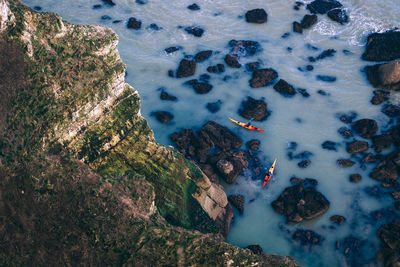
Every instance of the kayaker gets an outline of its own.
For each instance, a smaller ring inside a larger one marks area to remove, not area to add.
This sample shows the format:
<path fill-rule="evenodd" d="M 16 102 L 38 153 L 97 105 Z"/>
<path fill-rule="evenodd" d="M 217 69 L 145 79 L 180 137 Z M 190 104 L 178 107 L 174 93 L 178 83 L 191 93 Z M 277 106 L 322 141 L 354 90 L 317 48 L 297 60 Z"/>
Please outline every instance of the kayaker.
<path fill-rule="evenodd" d="M 251 123 L 251 121 L 255 118 L 251 118 L 248 123 L 243 126 L 245 127 L 249 127 Z"/>

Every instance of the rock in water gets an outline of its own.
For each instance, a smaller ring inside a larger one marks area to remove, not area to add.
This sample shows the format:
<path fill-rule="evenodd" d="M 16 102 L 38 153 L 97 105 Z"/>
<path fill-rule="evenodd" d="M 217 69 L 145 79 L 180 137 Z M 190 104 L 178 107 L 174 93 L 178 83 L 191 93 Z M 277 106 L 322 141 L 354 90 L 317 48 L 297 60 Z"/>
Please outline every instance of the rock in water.
<path fill-rule="evenodd" d="M 362 137 L 366 139 L 370 139 L 376 133 L 378 129 L 378 126 L 376 121 L 372 119 L 359 119 L 361 120 L 354 121 L 352 124 L 353 129 Z"/>
<path fill-rule="evenodd" d="M 394 31 L 390 31 L 383 33 L 374 33 L 368 36 L 366 47 L 366 49 L 362 56 L 362 59 L 370 61 L 386 61 L 398 59 L 400 58 L 400 32 Z"/>
<path fill-rule="evenodd" d="M 177 78 L 181 78 L 188 77 L 194 75 L 194 74 L 196 70 L 196 61 L 194 60 L 182 59 L 177 70 L 176 76 Z"/>
<path fill-rule="evenodd" d="M 351 154 L 363 152 L 367 150 L 368 150 L 369 147 L 368 142 L 364 141 L 354 141 L 350 143 L 347 143 L 347 147 L 346 148 L 347 152 Z"/>
<path fill-rule="evenodd" d="M 130 17 L 127 23 L 127 28 L 130 29 L 139 30 L 141 28 L 142 22 L 133 17 Z"/>
<path fill-rule="evenodd" d="M 316 0 L 307 5 L 307 9 L 308 9 L 313 13 L 315 13 L 324 14 L 333 9 L 336 8 L 342 7 L 342 4 L 339 2 L 335 0 Z"/>
<path fill-rule="evenodd" d="M 318 17 L 319 16 L 315 15 L 316 14 L 310 15 L 306 14 L 303 18 L 300 24 L 303 29 L 307 29 L 311 27 L 312 26 L 317 23 Z"/>
<path fill-rule="evenodd" d="M 400 90 L 400 61 L 394 61 L 389 63 L 372 65 L 373 66 L 367 66 L 365 69 L 369 82 L 375 87 L 381 87 L 387 89 L 396 90 Z"/>
<path fill-rule="evenodd" d="M 254 10 L 247 11 L 245 15 L 247 23 L 254 23 L 261 24 L 267 22 L 267 14 L 265 10 L 263 9 L 252 9 Z"/>
<path fill-rule="evenodd" d="M 304 188 L 304 184 L 299 184 L 287 188 L 282 192 L 278 199 L 272 202 L 271 204 L 275 211 L 286 216 L 288 222 L 299 222 L 305 219 L 311 219 L 327 211 L 330 204 L 328 200 L 319 192 L 312 187 Z"/>
<path fill-rule="evenodd" d="M 293 23 L 293 32 L 302 33 L 303 31 L 303 29 L 300 23 L 296 21 L 294 22 Z"/>
<path fill-rule="evenodd" d="M 263 99 L 257 100 L 252 98 L 252 97 L 248 97 L 242 102 L 241 107 L 239 110 L 239 114 L 243 117 L 247 119 L 255 118 L 253 119 L 258 121 L 266 119 L 269 115 L 267 111 L 267 103 L 262 100 Z"/>
<path fill-rule="evenodd" d="M 280 79 L 273 87 L 276 91 L 282 95 L 287 96 L 292 96 L 296 94 L 296 92 L 292 85 L 289 84 L 289 83 L 282 79 Z"/>
<path fill-rule="evenodd" d="M 153 115 L 155 115 L 158 121 L 162 123 L 166 123 L 173 119 L 174 117 L 170 112 L 166 111 L 156 111 L 158 112 L 153 112 Z"/>
<path fill-rule="evenodd" d="M 257 88 L 267 86 L 273 83 L 278 76 L 278 74 L 274 69 L 270 68 L 268 69 L 258 69 L 253 72 L 252 79 L 249 81 L 252 88 Z"/>
<path fill-rule="evenodd" d="M 328 17 L 334 21 L 341 23 L 339 24 L 344 24 L 348 22 L 348 17 L 345 11 L 346 10 L 344 10 L 340 8 L 336 8 L 331 10 L 327 13 Z"/>
<path fill-rule="evenodd" d="M 237 208 L 241 215 L 242 213 L 243 215 L 244 207 L 245 200 L 243 195 L 237 194 L 239 195 L 230 195 L 229 194 L 228 199 L 235 208 Z"/>

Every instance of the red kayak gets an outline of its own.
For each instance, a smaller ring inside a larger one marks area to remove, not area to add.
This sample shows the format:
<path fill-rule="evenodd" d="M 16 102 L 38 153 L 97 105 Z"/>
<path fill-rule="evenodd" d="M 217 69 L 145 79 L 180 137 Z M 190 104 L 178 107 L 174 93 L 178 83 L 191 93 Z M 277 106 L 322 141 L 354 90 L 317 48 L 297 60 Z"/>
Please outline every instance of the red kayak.
<path fill-rule="evenodd" d="M 231 118 L 229 118 L 232 122 L 246 129 L 254 131 L 263 132 L 265 131 L 263 130 L 251 125 L 249 125 L 246 123 L 240 122 L 235 120 Z"/>

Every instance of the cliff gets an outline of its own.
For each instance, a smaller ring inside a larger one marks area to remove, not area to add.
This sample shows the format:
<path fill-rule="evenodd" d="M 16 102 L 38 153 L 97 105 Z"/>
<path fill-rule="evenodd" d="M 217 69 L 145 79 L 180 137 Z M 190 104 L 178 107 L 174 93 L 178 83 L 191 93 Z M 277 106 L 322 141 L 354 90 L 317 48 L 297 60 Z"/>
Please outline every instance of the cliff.
<path fill-rule="evenodd" d="M 125 67 L 117 51 L 118 38 L 112 30 L 103 27 L 71 25 L 52 13 L 37 13 L 15 0 L 0 0 L 0 177 L 0 234 L 6 242 L 1 242 L 0 263 L 7 265 L 78 265 L 120 265 L 125 263 L 137 265 L 245 265 L 296 266 L 290 257 L 255 255 L 251 251 L 226 244 L 219 233 L 221 224 L 230 222 L 224 219 L 228 203 L 222 188 L 210 182 L 195 164 L 187 160 L 173 148 L 157 144 L 147 122 L 140 114 L 140 100 L 137 91 L 124 81 Z"/>

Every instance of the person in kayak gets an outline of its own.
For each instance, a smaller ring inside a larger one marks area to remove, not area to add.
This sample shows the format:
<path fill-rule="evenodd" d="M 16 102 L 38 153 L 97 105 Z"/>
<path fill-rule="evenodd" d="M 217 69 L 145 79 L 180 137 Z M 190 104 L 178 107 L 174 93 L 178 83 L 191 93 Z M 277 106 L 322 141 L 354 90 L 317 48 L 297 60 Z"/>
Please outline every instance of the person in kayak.
<path fill-rule="evenodd" d="M 251 125 L 251 121 L 255 118 L 252 118 L 248 121 L 249 122 L 245 124 L 244 127 L 249 127 Z"/>

